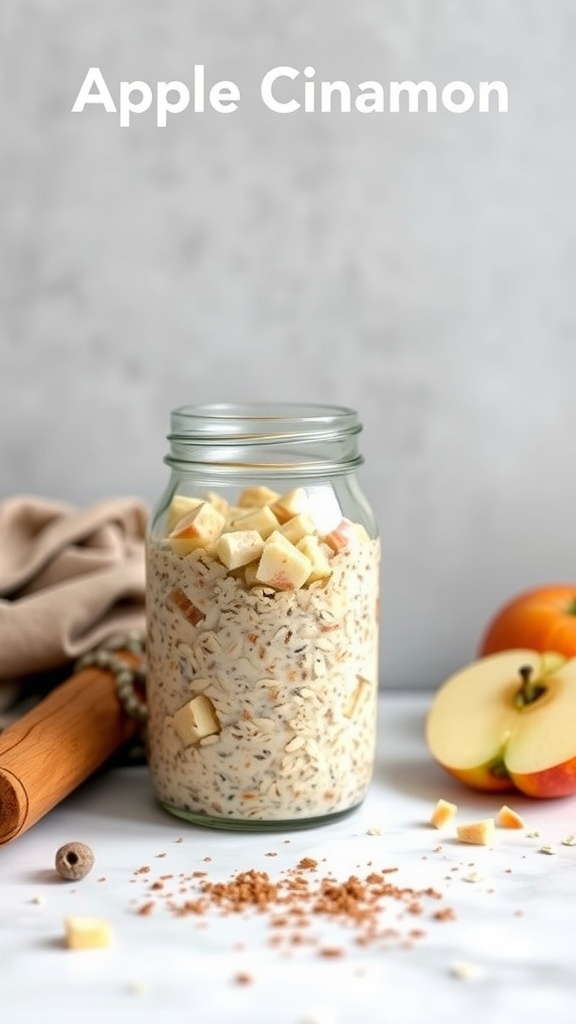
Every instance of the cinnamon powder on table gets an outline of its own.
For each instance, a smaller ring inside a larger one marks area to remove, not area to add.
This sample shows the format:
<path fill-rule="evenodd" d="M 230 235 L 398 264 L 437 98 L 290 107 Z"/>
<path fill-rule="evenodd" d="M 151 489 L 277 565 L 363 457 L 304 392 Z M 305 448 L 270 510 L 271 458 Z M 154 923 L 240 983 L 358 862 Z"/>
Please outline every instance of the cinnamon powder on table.
<path fill-rule="evenodd" d="M 346 947 L 319 940 L 312 933 L 312 924 L 329 920 L 343 927 L 357 946 L 388 945 L 392 942 L 409 946 L 426 935 L 424 929 L 402 928 L 402 919 L 424 914 L 430 901 L 436 906 L 430 909 L 430 920 L 449 921 L 455 917 L 450 907 L 437 908 L 443 894 L 430 887 L 419 889 L 395 885 L 386 877 L 398 869 L 388 867 L 371 871 L 364 877 L 351 875 L 343 881 L 316 874 L 318 861 L 305 857 L 274 881 L 267 872 L 253 869 L 238 872 L 224 881 L 213 881 L 197 870 L 179 878 L 182 883 L 178 891 L 184 898 L 176 899 L 173 894 L 157 889 L 154 883 L 148 889 L 155 907 L 163 907 L 176 917 L 191 916 L 204 919 L 215 910 L 222 915 L 256 913 L 266 915 L 268 926 L 274 930 L 268 941 L 271 946 L 296 946 L 304 943 L 316 946 L 319 955 L 326 958 L 337 958 L 346 954 Z M 384 917 L 395 907 L 394 926 L 384 926 Z M 145 917 L 151 912 L 149 898 L 137 912 Z"/>

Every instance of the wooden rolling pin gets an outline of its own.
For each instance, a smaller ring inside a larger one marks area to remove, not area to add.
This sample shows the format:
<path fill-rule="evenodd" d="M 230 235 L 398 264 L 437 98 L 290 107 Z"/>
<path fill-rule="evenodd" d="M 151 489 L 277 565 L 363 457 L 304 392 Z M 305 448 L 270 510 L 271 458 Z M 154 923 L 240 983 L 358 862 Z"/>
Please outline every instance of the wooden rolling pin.
<path fill-rule="evenodd" d="M 24 832 L 66 797 L 108 759 L 125 742 L 136 735 L 140 727 L 139 722 L 126 713 L 119 701 L 113 675 L 107 669 L 90 667 L 82 670 L 57 687 L 33 709 L 0 734 L 0 844 L 6 844 Z M 138 663 L 134 655 L 122 652 L 129 667 Z"/>

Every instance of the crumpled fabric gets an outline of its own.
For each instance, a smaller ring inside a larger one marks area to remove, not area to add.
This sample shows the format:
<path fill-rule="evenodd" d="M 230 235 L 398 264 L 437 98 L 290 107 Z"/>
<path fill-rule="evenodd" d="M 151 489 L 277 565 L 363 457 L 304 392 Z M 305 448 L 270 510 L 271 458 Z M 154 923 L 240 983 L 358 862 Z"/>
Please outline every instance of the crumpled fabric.
<path fill-rule="evenodd" d="M 81 508 L 39 497 L 17 496 L 0 501 L 0 712 L 16 688 L 22 689 L 28 677 L 64 666 L 113 636 L 145 626 L 145 564 L 144 541 L 148 511 L 145 503 L 133 498 L 112 498 Z"/>

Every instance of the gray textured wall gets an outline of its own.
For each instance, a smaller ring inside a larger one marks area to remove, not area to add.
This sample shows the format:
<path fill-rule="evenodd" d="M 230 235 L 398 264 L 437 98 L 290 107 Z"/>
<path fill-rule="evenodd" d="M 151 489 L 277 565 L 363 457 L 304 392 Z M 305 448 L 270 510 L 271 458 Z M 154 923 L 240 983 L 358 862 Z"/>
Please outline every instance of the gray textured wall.
<path fill-rule="evenodd" d="M 574 97 L 576 93 L 576 4 L 569 0 L 316 0 L 5 0 L 1 48 L 4 109 L 2 135 L 3 250 L 0 403 L 0 496 L 27 491 L 84 502 L 116 492 L 154 498 L 164 482 L 163 454 L 170 407 L 184 402 L 253 399 L 333 401 L 356 406 L 365 424 L 363 483 L 380 519 L 384 544 L 382 677 L 387 686 L 435 686 L 446 673 L 469 659 L 488 616 L 511 592 L 545 580 L 574 577 L 576 484 L 576 238 Z M 316 66 L 322 78 L 368 79 L 505 80 L 510 90 L 509 115 L 277 116 L 256 100 L 262 73 L 282 63 Z M 89 65 L 99 65 L 111 87 L 121 79 L 190 79 L 193 63 L 205 63 L 209 76 L 237 80 L 245 96 L 236 115 L 182 114 L 161 132 L 147 116 L 125 131 L 99 109 L 72 116 L 70 108 Z"/>

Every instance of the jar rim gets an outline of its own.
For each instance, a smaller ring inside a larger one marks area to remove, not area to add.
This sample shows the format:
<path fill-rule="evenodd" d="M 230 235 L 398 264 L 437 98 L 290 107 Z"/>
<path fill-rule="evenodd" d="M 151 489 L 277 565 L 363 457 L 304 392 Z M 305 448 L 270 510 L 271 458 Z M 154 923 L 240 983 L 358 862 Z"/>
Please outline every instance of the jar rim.
<path fill-rule="evenodd" d="M 351 420 L 358 423 L 358 416 L 355 410 L 344 406 L 334 406 L 317 402 L 293 401 L 262 401 L 228 402 L 223 401 L 179 406 L 172 410 L 171 416 L 182 423 L 201 426 L 204 421 L 209 425 L 218 422 L 231 424 L 235 421 L 254 420 L 263 423 L 284 423 L 288 422 L 329 424 L 334 421 Z"/>
<path fill-rule="evenodd" d="M 184 405 L 171 410 L 171 432 L 167 439 L 174 441 L 232 438 L 236 440 L 264 440 L 316 438 L 320 436 L 331 437 L 358 433 L 362 428 L 355 410 L 350 407 L 317 403 L 252 402 L 248 403 L 211 403 L 195 405 Z"/>

